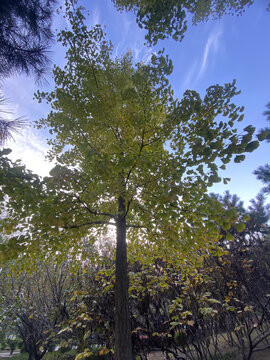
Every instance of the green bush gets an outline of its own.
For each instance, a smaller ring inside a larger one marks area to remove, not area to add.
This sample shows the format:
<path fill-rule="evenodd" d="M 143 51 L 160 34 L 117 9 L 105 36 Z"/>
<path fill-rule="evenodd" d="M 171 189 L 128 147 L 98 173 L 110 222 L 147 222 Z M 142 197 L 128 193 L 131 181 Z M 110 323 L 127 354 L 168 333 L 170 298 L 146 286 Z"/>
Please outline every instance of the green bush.
<path fill-rule="evenodd" d="M 174 341 L 176 344 L 176 345 L 184 347 L 187 345 L 188 341 L 188 336 L 186 332 L 187 331 L 182 330 L 177 332 L 176 332 L 174 336 Z"/>
<path fill-rule="evenodd" d="M 56 350 L 58 351 L 51 352 L 47 352 L 45 355 L 43 359 L 46 360 L 74 360 L 77 354 L 77 351 L 75 350 L 69 350 L 64 352 L 60 350 Z"/>

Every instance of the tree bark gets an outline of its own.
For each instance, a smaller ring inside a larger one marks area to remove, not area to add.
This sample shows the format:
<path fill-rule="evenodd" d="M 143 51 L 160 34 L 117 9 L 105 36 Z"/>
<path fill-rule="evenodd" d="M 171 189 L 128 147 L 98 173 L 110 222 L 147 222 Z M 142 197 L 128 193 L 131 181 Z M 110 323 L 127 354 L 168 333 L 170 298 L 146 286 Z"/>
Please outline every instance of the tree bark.
<path fill-rule="evenodd" d="M 34 352 L 32 346 L 27 346 L 27 349 L 26 349 L 28 353 L 28 360 L 34 360 Z"/>
<path fill-rule="evenodd" d="M 126 206 L 124 198 L 119 195 L 118 202 L 118 214 L 116 231 L 117 233 L 116 258 L 116 264 L 115 297 L 115 349 L 114 360 L 132 360 L 131 328 L 130 319 L 128 290 L 129 284 L 128 278 L 127 261 L 126 231 Z"/>

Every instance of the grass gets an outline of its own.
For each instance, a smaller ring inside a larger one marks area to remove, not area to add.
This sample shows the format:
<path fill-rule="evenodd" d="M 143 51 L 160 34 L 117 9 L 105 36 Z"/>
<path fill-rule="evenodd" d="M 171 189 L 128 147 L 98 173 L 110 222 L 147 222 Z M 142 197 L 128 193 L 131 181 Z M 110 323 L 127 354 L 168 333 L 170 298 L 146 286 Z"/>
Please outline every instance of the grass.
<path fill-rule="evenodd" d="M 211 359 L 209 358 L 208 360 L 235 360 L 236 356 L 236 353 L 234 352 L 229 352 L 227 353 L 226 353 L 222 355 L 216 355 L 212 356 L 212 358 Z"/>
<path fill-rule="evenodd" d="M 77 355 L 76 350 L 69 350 L 71 351 L 64 352 L 64 353 L 59 351 L 49 352 L 46 353 L 42 359 L 43 360 L 71 360 L 75 359 L 76 355 Z M 28 360 L 28 353 L 19 353 L 21 354 L 16 354 L 12 356 L 12 359 L 17 360 Z"/>
<path fill-rule="evenodd" d="M 72 350 L 64 352 L 62 352 L 58 350 L 58 351 L 47 352 L 42 359 L 43 360 L 74 360 L 77 354 L 77 350 Z M 16 354 L 12 356 L 12 360 L 28 360 L 28 353 L 23 353 L 19 354 Z M 105 355 L 93 355 L 89 357 L 87 357 L 87 360 L 97 360 L 106 359 Z"/>

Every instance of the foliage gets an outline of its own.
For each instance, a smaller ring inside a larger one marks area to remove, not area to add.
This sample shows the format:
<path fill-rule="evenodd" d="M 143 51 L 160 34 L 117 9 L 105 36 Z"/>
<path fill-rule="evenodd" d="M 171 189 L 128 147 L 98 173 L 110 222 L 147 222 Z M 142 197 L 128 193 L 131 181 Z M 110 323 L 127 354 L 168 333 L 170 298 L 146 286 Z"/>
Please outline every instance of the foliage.
<path fill-rule="evenodd" d="M 261 196 L 252 202 L 247 211 L 237 196 L 226 193 L 224 197 L 217 196 L 223 207 L 225 212 L 235 207 L 238 212 L 240 220 L 245 223 L 245 228 L 238 230 L 233 224 L 225 232 L 220 225 L 221 236 L 219 241 L 210 248 L 193 250 L 191 254 L 185 256 L 185 262 L 180 257 L 178 263 L 171 258 L 159 257 L 150 262 L 134 260 L 129 262 L 130 286 L 129 290 L 132 325 L 132 335 L 133 351 L 144 360 L 148 352 L 159 349 L 176 359 L 186 356 L 190 359 L 225 358 L 235 358 L 231 355 L 224 355 L 225 349 L 233 349 L 235 353 L 242 352 L 242 359 L 249 360 L 253 352 L 264 349 L 270 336 L 267 330 L 270 325 L 270 306 L 269 299 L 270 285 L 268 277 L 269 267 L 269 211 Z M 75 282 L 63 287 L 69 289 L 66 299 L 68 314 L 59 325 L 50 339 L 61 346 L 61 351 L 75 347 L 77 359 L 105 355 L 110 359 L 112 355 L 114 319 L 113 315 L 114 301 L 114 261 L 111 253 L 104 249 L 98 262 L 92 263 L 88 261 L 83 263 L 81 271 L 76 273 Z M 225 234 L 229 231 L 234 240 L 228 242 Z M 30 306 L 29 312 L 33 312 L 33 303 L 25 303 L 26 308 Z M 31 283 L 24 281 L 21 289 L 27 288 Z M 70 277 L 65 266 L 65 276 Z M 36 273 L 35 279 L 39 278 L 41 273 Z M 52 301 L 52 310 L 57 305 Z M 48 302 L 51 296 L 47 291 Z M 36 314 L 42 302 L 39 303 Z"/>
<path fill-rule="evenodd" d="M 269 194 L 270 190 L 270 166 L 269 164 L 265 164 L 267 165 L 261 166 L 256 170 L 254 172 L 255 175 L 257 175 L 257 178 L 262 181 L 265 185 L 263 189 L 263 192 Z"/>
<path fill-rule="evenodd" d="M 30 239 L 32 235 L 29 233 L 22 235 L 22 231 L 28 222 L 27 217 L 33 210 L 33 206 L 35 207 L 34 199 L 38 198 L 42 192 L 39 176 L 34 174 L 18 161 L 14 163 L 6 157 L 11 151 L 10 149 L 3 149 L 0 153 L 0 185 L 2 191 L 0 197 L 0 209 L 2 217 L 0 221 L 0 227 L 3 238 L 0 247 L 2 260 L 8 261 L 17 258 L 19 248 L 22 253 L 25 248 L 25 242 L 27 235 Z M 24 221 L 17 222 L 15 218 L 15 213 L 20 212 L 26 220 Z M 6 201 L 7 197 L 11 201 L 9 209 L 6 206 Z M 13 236 L 15 231 L 17 231 L 16 235 Z"/>
<path fill-rule="evenodd" d="M 13 138 L 12 134 L 19 134 L 21 129 L 25 126 L 25 122 L 23 118 L 18 118 L 14 120 L 9 120 L 4 117 L 0 115 L 0 143 L 0 147 L 4 145 L 6 141 Z M 4 105 L 5 104 L 5 100 L 3 96 L 1 94 L 0 97 L 0 107 Z M 0 111 L 0 114 L 2 113 L 6 113 L 6 111 Z"/>
<path fill-rule="evenodd" d="M 262 190 L 265 193 L 269 194 L 270 190 L 270 166 L 269 164 L 265 164 L 267 165 L 261 166 L 255 171 L 254 172 L 255 175 L 257 175 L 257 178 L 262 181 L 265 186 Z M 262 137 L 263 135 L 265 139 L 269 142 L 270 140 L 270 129 L 269 127 L 261 130 Z M 266 115 L 267 120 L 270 121 L 270 103 L 266 104 L 267 110 L 264 111 L 264 115 Z"/>
<path fill-rule="evenodd" d="M 11 75 L 15 72 L 20 72 L 33 73 L 39 78 L 43 75 L 48 61 L 47 51 L 48 43 L 52 40 L 53 36 L 50 28 L 53 11 L 53 6 L 56 0 L 2 0 L 0 4 L 0 11 L 1 15 L 0 22 L 0 74 L 2 77 Z"/>
<path fill-rule="evenodd" d="M 163 39 L 171 37 L 175 40 L 180 41 L 182 40 L 187 29 L 187 18 L 191 16 L 193 24 L 196 24 L 202 21 L 208 20 L 210 17 L 219 18 L 225 14 L 242 14 L 245 10 L 246 7 L 250 6 L 253 2 L 253 0 L 192 0 L 185 1 L 181 0 L 155 0 L 151 1 L 147 0 L 113 0 L 116 7 L 120 10 L 132 11 L 135 13 L 137 22 L 140 27 L 147 29 L 146 40 L 151 44 L 156 44 L 159 39 Z"/>
<path fill-rule="evenodd" d="M 213 220 L 217 220 L 218 204 L 206 195 L 207 187 L 221 180 L 217 164 L 219 160 L 222 170 L 235 154 L 242 154 L 257 142 L 252 141 L 253 127 L 246 127 L 244 136 L 238 135 L 234 125 L 235 121 L 241 121 L 243 108 L 231 103 L 231 98 L 238 93 L 234 82 L 223 87 L 218 85 L 209 87 L 203 100 L 195 91 L 187 91 L 181 101 L 173 100 L 173 94 L 165 74 L 171 72 L 171 64 L 166 57 L 153 55 L 151 64 L 137 64 L 134 68 L 130 53 L 116 60 L 110 59 L 111 47 L 104 39 L 104 35 L 99 25 L 89 31 L 84 26 L 82 16 L 79 12 L 72 20 L 73 31 L 61 32 L 60 39 L 68 48 L 67 55 L 68 61 L 64 70 L 54 67 L 56 89 L 51 94 L 40 93 L 36 94 L 40 101 L 44 98 L 51 103 L 53 109 L 48 118 L 40 121 L 39 126 L 49 126 L 56 137 L 50 140 L 52 148 L 49 156 L 57 158 L 58 164 L 44 181 L 40 204 L 32 212 L 30 232 L 39 231 L 33 238 L 27 237 L 28 246 L 42 237 L 46 238 L 45 248 L 48 253 L 63 249 L 64 240 L 77 250 L 73 240 L 90 236 L 92 227 L 116 224 L 118 196 L 124 196 L 127 208 L 126 219 L 130 234 L 137 238 L 139 232 L 152 243 L 157 236 L 166 244 L 173 241 L 174 246 L 197 242 L 204 241 L 205 229 L 209 226 L 208 239 L 215 230 Z M 13 214 L 13 221 L 21 224 L 23 213 Z M 49 235 L 53 235 L 53 245 L 49 241 Z M 95 229 L 92 236 L 95 241 L 97 233 Z"/>
<path fill-rule="evenodd" d="M 137 304 L 132 307 L 135 328 L 132 332 L 137 335 L 135 343 L 136 348 L 141 352 L 159 348 L 177 359 L 185 354 L 189 359 L 223 358 L 221 354 L 229 348 L 234 348 L 236 353 L 242 352 L 242 359 L 250 359 L 254 351 L 259 351 L 267 348 L 270 334 L 265 330 L 269 328 L 269 294 L 270 286 L 268 277 L 269 235 L 269 209 L 264 205 L 260 195 L 257 201 L 252 201 L 252 206 L 246 211 L 238 198 L 227 193 L 224 198 L 220 198 L 225 207 L 237 206 L 239 212 L 245 220 L 245 229 L 238 231 L 233 227 L 229 229 L 233 236 L 234 240 L 229 242 L 223 237 L 215 249 L 209 250 L 204 254 L 204 260 L 202 265 L 195 268 L 194 264 L 190 264 L 190 268 L 181 266 L 179 270 L 165 262 L 157 261 L 155 268 L 144 270 L 140 269 L 136 277 L 131 276 L 131 281 L 137 278 L 136 282 L 132 286 L 132 304 Z M 166 280 L 159 280 L 165 276 Z"/>
<path fill-rule="evenodd" d="M 168 262 L 158 258 L 149 265 L 137 262 L 129 264 L 130 284 L 130 303 L 132 318 L 132 340 L 134 353 L 144 359 L 150 351 L 160 349 L 176 359 L 185 355 L 191 359 L 222 358 L 234 358 L 235 355 L 224 355 L 224 350 L 233 348 L 235 353 L 242 353 L 243 359 L 249 359 L 253 352 L 264 348 L 270 334 L 264 330 L 269 326 L 269 296 L 270 285 L 268 277 L 269 235 L 269 228 L 267 224 L 269 217 L 269 209 L 265 206 L 261 197 L 253 201 L 249 209 L 245 210 L 238 197 L 227 193 L 223 198 L 219 197 L 225 209 L 229 210 L 235 206 L 246 227 L 238 231 L 233 225 L 229 230 L 234 240 L 227 242 L 224 230 L 219 228 L 223 236 L 219 243 L 204 252 L 198 250 L 197 259 L 202 257 L 201 264 L 196 259 L 196 253 L 185 257 L 185 263 L 179 259 L 179 264 Z M 96 268 L 89 265 L 82 277 L 72 301 L 77 301 L 78 306 L 76 314 L 65 329 L 69 337 L 70 344 L 75 344 L 75 339 L 83 339 L 86 343 L 81 343 L 80 348 L 89 348 L 93 342 L 111 348 L 113 323 L 112 309 L 114 304 L 113 293 L 114 276 L 112 259 L 107 259 L 106 265 Z"/>
<path fill-rule="evenodd" d="M 114 318 L 113 314 L 114 300 L 113 287 L 110 276 L 105 274 L 111 274 L 113 270 L 105 266 L 99 267 L 89 265 L 83 268 L 83 271 L 77 272 L 77 283 L 74 288 L 74 291 L 70 300 L 72 304 L 72 312 L 70 318 L 62 324 L 62 328 L 58 334 L 63 336 L 63 341 L 59 344 L 63 348 L 69 348 L 76 347 L 78 356 L 78 359 L 97 354 L 104 355 L 113 348 L 113 340 Z M 112 261 L 109 262 L 112 266 Z"/>

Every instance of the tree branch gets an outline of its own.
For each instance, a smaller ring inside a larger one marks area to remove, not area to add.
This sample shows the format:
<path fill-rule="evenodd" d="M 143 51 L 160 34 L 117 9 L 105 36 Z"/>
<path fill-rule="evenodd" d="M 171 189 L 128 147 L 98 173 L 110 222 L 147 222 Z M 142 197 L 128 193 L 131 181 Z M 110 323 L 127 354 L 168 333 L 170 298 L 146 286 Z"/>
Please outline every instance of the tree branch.
<path fill-rule="evenodd" d="M 131 174 L 136 165 L 138 160 L 141 156 L 142 150 L 144 146 L 144 139 L 145 133 L 145 129 L 143 129 L 141 141 L 141 143 L 138 155 L 134 163 L 131 167 L 126 177 L 125 184 L 127 185 L 128 182 Z"/>
<path fill-rule="evenodd" d="M 99 212 L 91 209 L 85 204 L 86 203 L 82 201 L 79 196 L 75 195 L 72 195 L 72 197 L 76 198 L 79 203 L 83 205 L 83 206 L 87 211 L 93 215 L 98 216 L 106 216 L 110 218 L 115 219 L 116 217 L 112 214 L 104 212 Z"/>
<path fill-rule="evenodd" d="M 143 228 L 147 229 L 147 227 L 145 226 L 139 225 L 127 224 L 126 227 L 129 228 Z"/>
<path fill-rule="evenodd" d="M 62 227 L 65 229 L 70 229 L 79 228 L 84 226 L 99 225 L 109 225 L 116 226 L 116 223 L 104 221 L 93 221 L 89 222 L 75 225 L 66 225 Z"/>

